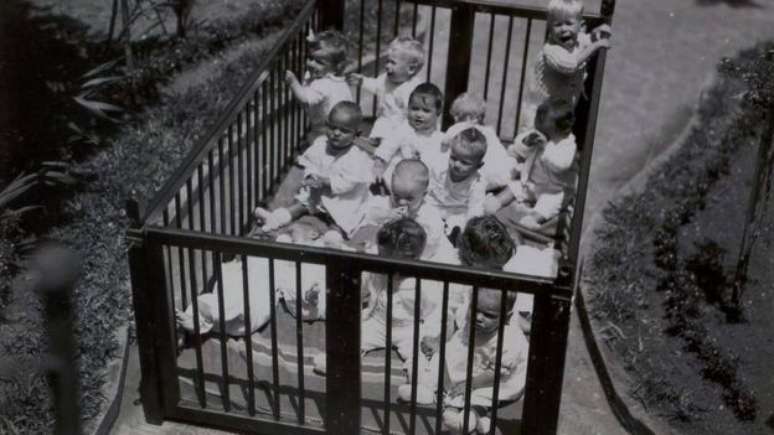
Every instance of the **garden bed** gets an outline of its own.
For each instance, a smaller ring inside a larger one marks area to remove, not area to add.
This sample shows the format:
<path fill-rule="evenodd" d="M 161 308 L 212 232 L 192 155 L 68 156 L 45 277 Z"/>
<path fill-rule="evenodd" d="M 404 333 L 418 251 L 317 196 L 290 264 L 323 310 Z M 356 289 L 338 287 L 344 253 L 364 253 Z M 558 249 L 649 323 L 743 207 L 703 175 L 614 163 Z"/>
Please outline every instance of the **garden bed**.
<path fill-rule="evenodd" d="M 121 124 L 94 119 L 72 100 L 87 79 L 82 74 L 119 54 L 120 46 L 104 51 L 104 29 L 98 29 L 97 17 L 105 18 L 104 2 L 78 0 L 92 8 L 79 9 L 59 2 L 14 0 L 5 7 L 2 19 L 25 30 L 21 38 L 8 39 L 3 45 L 3 53 L 14 53 L 20 60 L 17 65 L 41 65 L 2 70 L 14 80 L 2 81 L 11 89 L 27 90 L 24 96 L 8 93 L 13 101 L 24 102 L 16 112 L 0 117 L 0 121 L 14 127 L 0 135 L 0 183 L 44 160 L 61 160 L 69 164 L 69 172 L 81 179 L 77 187 L 57 192 L 39 190 L 25 200 L 47 204 L 46 213 L 28 214 L 23 221 L 2 220 L 0 255 L 0 355 L 34 359 L 44 351 L 41 307 L 34 294 L 22 291 L 24 286 L 9 286 L 13 279 L 26 280 L 10 262 L 18 260 L 18 243 L 29 234 L 62 241 L 83 257 L 84 272 L 75 292 L 76 325 L 78 340 L 82 418 L 88 422 L 98 416 L 104 405 L 105 367 L 114 360 L 120 348 L 113 334 L 131 318 L 125 233 L 128 223 L 123 206 L 131 189 L 138 191 L 141 200 L 148 200 L 215 121 L 274 44 L 276 37 L 304 0 L 254 0 L 251 7 L 225 0 L 216 2 L 232 9 L 222 15 L 207 13 L 208 18 L 185 41 L 151 32 L 134 42 L 135 68 L 130 74 L 119 64 L 106 69 L 101 74 L 124 76 L 93 95 L 124 107 L 126 116 L 117 116 Z M 22 377 L 0 377 L 0 432 L 44 433 L 54 427 L 50 391 L 44 376 L 32 372 Z M 185 70 L 187 85 L 171 79 Z M 206 72 L 195 72 L 202 63 L 207 63 Z M 77 125 L 82 134 L 74 134 L 70 124 Z M 60 57 L 50 58 L 47 53 L 65 53 Z M 75 18 L 62 13 L 86 14 Z M 392 38 L 384 32 L 383 43 Z M 207 2 L 207 11 L 217 6 Z"/>
<path fill-rule="evenodd" d="M 591 309 L 600 335 L 632 378 L 626 392 L 652 415 L 667 421 L 680 433 L 722 433 L 771 434 L 767 421 L 774 406 L 774 380 L 771 376 L 773 309 L 767 294 L 772 280 L 772 259 L 769 252 L 774 233 L 770 224 L 761 226 L 747 276 L 747 284 L 739 307 L 732 303 L 731 295 L 748 199 L 755 172 L 755 157 L 766 132 L 765 107 L 773 101 L 764 85 L 771 76 L 774 44 L 768 43 L 742 53 L 735 59 L 723 62 L 720 74 L 714 85 L 705 92 L 697 110 L 696 121 L 676 151 L 659 167 L 652 171 L 643 189 L 619 199 L 603 211 L 603 221 L 596 231 L 588 285 Z M 774 204 L 766 197 L 766 213 L 760 222 L 769 223 L 774 219 Z"/>
<path fill-rule="evenodd" d="M 9 237 L 9 246 L 3 245 L 0 295 L 0 355 L 26 360 L 38 357 L 46 349 L 42 332 L 42 309 L 34 293 L 24 291 L 24 285 L 10 286 L 16 270 L 10 263 L 18 258 L 14 245 L 33 231 L 40 237 L 60 240 L 83 257 L 84 271 L 75 293 L 76 326 L 78 339 L 82 418 L 88 421 L 98 415 L 106 400 L 102 395 L 106 367 L 120 351 L 114 333 L 131 318 L 125 233 L 128 222 L 123 208 L 129 189 L 135 187 L 145 198 L 153 194 L 195 142 L 215 120 L 271 47 L 274 39 L 268 36 L 278 33 L 292 16 L 292 8 L 302 2 L 268 2 L 282 9 L 279 13 L 265 15 L 273 24 L 254 20 L 254 27 L 220 24 L 263 37 L 236 59 L 215 69 L 208 80 L 179 94 L 144 100 L 146 107 L 131 117 L 129 123 L 89 131 L 99 135 L 100 141 L 65 145 L 70 120 L 60 118 L 79 113 L 68 91 L 78 83 L 81 74 L 100 60 L 76 55 L 66 66 L 53 61 L 51 68 L 38 70 L 38 75 L 30 75 L 27 69 L 41 61 L 52 48 L 65 49 L 70 53 L 97 51 L 84 25 L 69 17 L 49 15 L 26 2 L 18 1 L 4 9 L 8 20 L 18 18 L 24 29 L 29 52 L 41 54 L 18 64 L 27 66 L 3 71 L 19 81 L 29 74 L 35 90 L 17 98 L 22 109 L 1 120 L 15 123 L 12 134 L 3 135 L 2 150 L 16 152 L 1 156 L 4 177 L 29 169 L 28 161 L 63 160 L 70 164 L 70 173 L 85 174 L 75 190 L 54 195 L 51 191 L 39 191 L 27 200 L 47 204 L 46 213 L 28 213 L 24 219 L 14 222 L 3 220 L 3 238 Z M 22 376 L 0 377 L 0 432 L 45 433 L 53 428 L 52 404 L 48 385 L 43 374 L 30 372 Z M 170 66 L 147 83 L 154 88 L 169 79 L 171 74 L 226 47 L 214 43 L 205 51 Z M 25 45 L 20 45 L 12 51 L 24 60 Z M 41 121 L 39 115 L 55 112 L 60 115 Z M 119 97 L 123 88 L 117 87 L 107 93 Z M 26 143 L 40 146 L 31 155 Z M 245 40 L 248 35 L 234 36 L 231 41 Z M 54 77 L 59 85 L 47 85 L 47 80 Z M 160 51 L 148 55 L 147 60 L 162 55 Z M 17 279 L 22 283 L 26 278 L 21 274 Z M 7 44 L 3 53 L 11 52 Z"/>

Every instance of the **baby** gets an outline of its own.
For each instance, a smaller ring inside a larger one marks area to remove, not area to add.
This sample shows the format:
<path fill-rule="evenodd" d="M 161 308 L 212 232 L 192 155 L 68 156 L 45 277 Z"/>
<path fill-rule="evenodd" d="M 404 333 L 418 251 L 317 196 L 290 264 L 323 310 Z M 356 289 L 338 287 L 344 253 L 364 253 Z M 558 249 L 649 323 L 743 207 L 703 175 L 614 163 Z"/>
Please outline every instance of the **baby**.
<path fill-rule="evenodd" d="M 280 308 L 279 299 L 285 300 L 286 306 L 295 306 L 296 295 L 295 270 L 296 264 L 292 262 L 279 260 L 275 261 L 275 289 L 269 289 L 269 262 L 267 258 L 247 256 L 244 263 L 240 260 L 236 261 L 223 262 L 218 265 L 221 278 L 215 281 L 212 291 L 198 295 L 195 314 L 193 302 L 183 310 L 176 310 L 176 320 L 178 327 L 187 332 L 195 332 L 197 319 L 199 333 L 221 332 L 229 336 L 242 337 L 253 333 L 268 323 L 271 318 L 271 293 L 274 292 L 274 307 Z M 304 320 L 323 320 L 325 315 L 325 297 L 319 297 L 321 291 L 324 295 L 325 275 L 324 265 L 302 263 L 302 311 L 301 315 Z M 246 324 L 245 309 L 245 293 L 246 289 L 248 294 L 248 304 L 250 316 L 250 324 Z M 223 294 L 222 301 L 222 309 L 219 300 L 219 294 L 222 289 Z"/>
<path fill-rule="evenodd" d="M 310 142 L 320 136 L 325 134 L 326 121 L 332 108 L 341 101 L 354 101 L 349 85 L 342 74 L 347 62 L 347 42 L 343 34 L 334 30 L 328 30 L 318 34 L 312 39 L 306 66 L 306 75 L 302 84 L 292 71 L 286 71 L 286 81 L 296 99 L 306 106 L 311 128 L 309 134 Z"/>
<path fill-rule="evenodd" d="M 493 216 L 489 215 L 471 218 L 457 240 L 459 264 L 465 266 L 551 278 L 557 276 L 559 252 L 551 247 L 535 247 L 522 243 L 521 238 L 513 239 L 504 225 Z M 451 283 L 448 307 L 449 316 L 455 319 L 457 325 L 461 324 L 459 307 L 468 305 L 472 288 L 468 286 Z M 432 319 L 426 321 L 425 334 L 422 341 L 423 350 L 438 348 L 440 332 L 441 313 L 437 311 Z M 516 304 L 520 325 L 525 333 L 529 333 L 533 299 L 532 294 L 519 294 Z"/>
<path fill-rule="evenodd" d="M 546 42 L 538 57 L 531 76 L 528 81 L 525 103 L 520 120 L 520 130 L 533 127 L 535 114 L 538 105 L 548 97 L 557 97 L 568 100 L 574 108 L 583 92 L 587 62 L 596 50 L 610 48 L 611 28 L 607 25 L 602 25 L 593 30 L 590 34 L 583 31 L 583 3 L 579 0 L 549 0 L 547 21 L 548 33 Z"/>
<path fill-rule="evenodd" d="M 538 229 L 548 220 L 558 215 L 563 204 L 565 192 L 573 192 L 577 181 L 577 169 L 575 163 L 575 157 L 577 149 L 576 141 L 572 131 L 574 120 L 574 109 L 571 102 L 560 99 L 552 98 L 542 103 L 538 108 L 535 121 L 536 130 L 522 132 L 515 138 L 509 152 L 523 162 L 520 172 L 520 179 L 509 184 L 509 188 L 504 190 L 495 197 L 488 198 L 485 207 L 486 212 L 491 213 L 497 212 L 497 216 L 507 225 L 513 222 L 531 229 Z M 514 201 L 510 207 L 497 211 L 502 207 Z M 533 208 L 524 207 L 534 202 Z"/>
<path fill-rule="evenodd" d="M 407 119 L 396 126 L 389 136 L 385 137 L 375 152 L 374 174 L 375 178 L 391 179 L 391 174 L 396 164 L 403 159 L 420 159 L 430 168 L 431 172 L 437 172 L 446 164 L 448 152 L 444 154 L 441 148 L 443 135 L 438 128 L 438 120 L 441 113 L 443 98 L 441 91 L 434 85 L 430 83 L 422 83 L 415 88 L 409 99 Z"/>
<path fill-rule="evenodd" d="M 487 149 L 486 139 L 482 133 L 475 128 L 471 127 L 460 132 L 452 139 L 447 161 L 447 167 L 439 172 L 431 174 L 428 202 L 441 210 L 445 223 L 447 235 L 453 234 L 455 227 L 462 228 L 469 219 L 483 214 L 486 191 L 486 184 L 478 171 L 483 165 L 483 159 Z"/>
<path fill-rule="evenodd" d="M 442 147 L 442 151 L 447 151 L 453 138 L 461 131 L 470 127 L 474 127 L 485 136 L 487 144 L 487 151 L 484 157 L 484 165 L 481 169 L 481 173 L 487 185 L 487 190 L 501 188 L 507 185 L 512 179 L 512 170 L 515 166 L 516 162 L 513 157 L 509 156 L 494 129 L 490 126 L 484 125 L 484 119 L 486 111 L 486 103 L 475 95 L 465 92 L 457 97 L 452 104 L 450 112 L 455 122 L 445 133 Z"/>
<path fill-rule="evenodd" d="M 407 159 L 399 161 L 392 174 L 390 187 L 390 196 L 383 196 L 375 195 L 371 196 L 366 204 L 363 218 L 356 231 L 353 240 L 362 239 L 369 243 L 378 228 L 387 223 L 405 217 L 415 219 L 423 228 L 427 236 L 427 241 L 420 259 L 434 261 L 449 262 L 453 248 L 443 233 L 443 222 L 440 211 L 425 200 L 430 178 L 429 170 L 424 163 L 416 159 Z"/>
<path fill-rule="evenodd" d="M 362 314 L 362 323 L 361 352 L 364 354 L 371 351 L 388 347 L 396 348 L 400 357 L 407 362 L 407 367 L 411 367 L 410 360 L 413 352 L 415 312 L 416 280 L 399 274 L 392 275 L 392 296 L 391 343 L 386 344 L 388 289 L 388 277 L 383 274 L 363 272 L 362 291 L 368 294 L 367 305 Z M 384 225 L 377 234 L 378 256 L 413 260 L 418 259 L 424 249 L 426 242 L 426 233 L 420 224 L 410 218 L 401 218 Z M 439 304 L 436 296 L 441 294 L 440 282 L 423 280 L 420 305 L 420 321 L 436 310 Z M 325 354 L 319 354 L 314 357 L 315 371 L 324 375 L 326 367 Z"/>
<path fill-rule="evenodd" d="M 368 187 L 372 180 L 372 159 L 366 152 L 353 145 L 355 139 L 359 134 L 359 128 L 362 118 L 360 108 L 353 102 L 343 101 L 334 106 L 328 118 L 328 131 L 326 136 L 317 138 L 298 160 L 304 168 L 303 186 L 296 197 L 295 202 L 288 207 L 281 207 L 270 212 L 260 207 L 254 212 L 263 222 L 262 230 L 266 232 L 277 229 L 290 223 L 305 214 L 310 213 L 320 216 L 322 220 L 331 222 L 332 229 L 323 236 L 332 246 L 350 236 L 362 217 L 362 207 L 368 196 Z"/>
<path fill-rule="evenodd" d="M 376 122 L 373 126 L 370 137 L 378 142 L 393 133 L 395 127 L 405 120 L 409 97 L 413 91 L 421 82 L 421 78 L 418 74 L 423 67 L 425 54 L 422 42 L 409 37 L 398 37 L 391 42 L 388 49 L 384 73 L 375 78 L 369 78 L 357 73 L 350 74 L 348 78 L 351 85 L 356 86 L 362 85 L 365 90 L 377 96 L 379 103 Z"/>
<path fill-rule="evenodd" d="M 421 359 L 417 380 L 417 403 L 429 404 L 435 402 L 438 385 L 438 370 L 443 368 L 447 380 L 444 385 L 444 392 L 442 421 L 446 429 L 459 433 L 490 433 L 491 421 L 487 415 L 493 404 L 493 400 L 499 324 L 504 322 L 498 397 L 498 402 L 518 400 L 523 394 L 525 384 L 529 345 L 523 333 L 513 323 L 509 322 L 515 299 L 499 290 L 480 288 L 477 292 L 475 313 L 472 304 L 463 308 L 462 322 L 446 344 L 445 360 L 441 362 L 439 353 L 422 347 L 429 359 Z M 471 385 L 469 425 L 463 431 L 465 395 L 471 327 L 475 327 Z M 398 387 L 399 397 L 405 401 L 410 401 L 412 388 L 410 383 Z"/>

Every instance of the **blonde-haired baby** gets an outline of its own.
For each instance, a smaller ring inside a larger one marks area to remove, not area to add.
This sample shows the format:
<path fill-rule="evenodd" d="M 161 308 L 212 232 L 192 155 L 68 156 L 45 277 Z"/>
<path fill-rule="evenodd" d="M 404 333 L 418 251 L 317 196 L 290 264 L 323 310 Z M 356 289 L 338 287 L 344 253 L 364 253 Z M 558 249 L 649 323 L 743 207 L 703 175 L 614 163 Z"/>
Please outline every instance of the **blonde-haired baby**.
<path fill-rule="evenodd" d="M 421 161 L 417 159 L 406 159 L 399 162 L 392 173 L 389 196 L 372 195 L 364 206 L 363 218 L 355 232 L 353 239 L 364 239 L 368 243 L 373 244 L 377 230 L 387 223 L 405 217 L 413 219 L 424 228 L 427 237 L 425 247 L 420 258 L 424 260 L 443 262 L 452 262 L 454 258 L 454 249 L 444 235 L 443 230 L 444 223 L 440 211 L 426 200 L 430 177 L 430 172 L 427 166 Z"/>
<path fill-rule="evenodd" d="M 486 196 L 486 184 L 479 171 L 484 164 L 483 160 L 487 150 L 487 141 L 483 134 L 475 128 L 470 127 L 460 132 L 452 139 L 448 155 L 447 166 L 438 172 L 433 171 L 428 196 L 428 202 L 441 210 L 445 223 L 445 228 L 448 235 L 454 234 L 454 228 L 458 227 L 462 229 L 470 218 L 482 215 L 484 211 L 484 203 Z"/>
<path fill-rule="evenodd" d="M 587 63 L 591 56 L 600 49 L 606 49 L 610 47 L 611 28 L 605 23 L 589 33 L 584 31 L 583 18 L 583 3 L 579 0 L 550 0 L 547 9 L 548 36 L 529 78 L 525 98 L 525 105 L 522 109 L 520 121 L 520 129 L 533 128 L 535 112 L 540 103 L 551 96 L 568 100 L 575 106 L 583 92 Z"/>
<path fill-rule="evenodd" d="M 474 94 L 466 92 L 461 94 L 455 99 L 450 108 L 450 112 L 455 122 L 445 133 L 443 141 L 442 150 L 448 150 L 452 139 L 462 130 L 473 127 L 483 134 L 487 143 L 487 150 L 484 156 L 484 165 L 481 169 L 481 173 L 487 185 L 487 190 L 505 187 L 512 180 L 512 170 L 515 166 L 516 162 L 513 157 L 509 156 L 493 127 L 483 124 L 486 112 L 486 102 Z"/>
<path fill-rule="evenodd" d="M 306 63 L 306 74 L 302 84 L 292 71 L 286 71 L 285 79 L 296 99 L 305 105 L 310 122 L 309 143 L 319 136 L 325 134 L 326 122 L 331 109 L 338 103 L 342 101 L 353 101 L 351 89 L 342 73 L 348 62 L 348 44 L 344 35 L 336 30 L 327 30 L 311 37 L 310 49 Z"/>
<path fill-rule="evenodd" d="M 419 73 L 425 62 L 424 48 L 421 42 L 411 37 L 398 37 L 389 44 L 385 66 L 385 72 L 373 79 L 356 73 L 350 74 L 348 78 L 351 85 L 356 86 L 362 85 L 363 89 L 377 96 L 379 103 L 377 111 L 377 118 L 373 126 L 370 138 L 380 140 L 392 134 L 394 128 L 406 119 L 406 114 L 409 98 L 414 89 L 422 82 Z"/>

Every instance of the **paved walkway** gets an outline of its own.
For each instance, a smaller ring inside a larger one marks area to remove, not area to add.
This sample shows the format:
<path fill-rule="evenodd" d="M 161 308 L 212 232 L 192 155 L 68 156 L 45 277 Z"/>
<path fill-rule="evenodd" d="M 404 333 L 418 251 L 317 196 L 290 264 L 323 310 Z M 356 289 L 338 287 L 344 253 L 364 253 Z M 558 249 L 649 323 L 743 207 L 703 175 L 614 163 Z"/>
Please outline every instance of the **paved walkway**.
<path fill-rule="evenodd" d="M 732 7 L 727 4 L 746 4 L 740 1 L 704 0 L 619 0 L 614 21 L 614 46 L 609 53 L 586 212 L 586 225 L 627 181 L 649 164 L 657 155 L 669 146 L 684 126 L 700 96 L 701 89 L 722 56 L 731 56 L 739 50 L 761 40 L 774 38 L 774 0 L 757 0 L 763 7 Z M 589 434 L 615 435 L 622 432 L 608 408 L 587 354 L 575 316 L 573 316 L 569 344 L 559 433 L 576 435 Z M 157 428 L 144 425 L 140 408 L 132 403 L 137 397 L 138 369 L 135 362 L 130 368 L 120 426 L 113 432 L 117 434 L 144 434 L 148 433 L 189 434 L 221 433 L 169 423 Z M 478 41 L 474 51 L 486 50 L 485 42 Z M 592 10 L 599 7 L 589 1 L 587 7 Z M 437 25 L 449 26 L 443 18 Z"/>

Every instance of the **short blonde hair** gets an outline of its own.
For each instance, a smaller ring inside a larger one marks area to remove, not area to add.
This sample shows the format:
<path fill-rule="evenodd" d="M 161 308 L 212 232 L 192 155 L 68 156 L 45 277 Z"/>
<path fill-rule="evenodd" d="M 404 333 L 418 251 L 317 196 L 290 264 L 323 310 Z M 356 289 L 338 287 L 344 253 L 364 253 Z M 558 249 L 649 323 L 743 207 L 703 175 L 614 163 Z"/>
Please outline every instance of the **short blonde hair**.
<path fill-rule="evenodd" d="M 471 117 L 482 121 L 486 112 L 486 104 L 484 100 L 467 92 L 464 92 L 457 97 L 452 104 L 450 110 L 451 115 L 456 118 L 466 118 Z"/>
<path fill-rule="evenodd" d="M 427 190 L 429 183 L 429 170 L 425 163 L 417 159 L 405 159 L 398 162 L 393 172 L 391 182 L 393 183 L 399 179 L 410 181 L 422 187 L 423 191 Z"/>
<path fill-rule="evenodd" d="M 480 160 L 485 156 L 487 149 L 487 144 L 486 137 L 477 129 L 473 127 L 466 128 L 452 138 L 452 145 L 456 144 Z"/>
<path fill-rule="evenodd" d="M 423 66 L 425 61 L 425 55 L 424 48 L 421 42 L 413 38 L 405 36 L 400 36 L 391 41 L 388 49 L 389 51 L 402 53 L 408 56 L 410 62 L 415 68 L 415 73 L 419 71 Z"/>
<path fill-rule="evenodd" d="M 566 17 L 575 17 L 582 18 L 584 6 L 581 0 L 550 0 L 547 8 L 548 14 L 548 20 L 549 22 Z"/>

